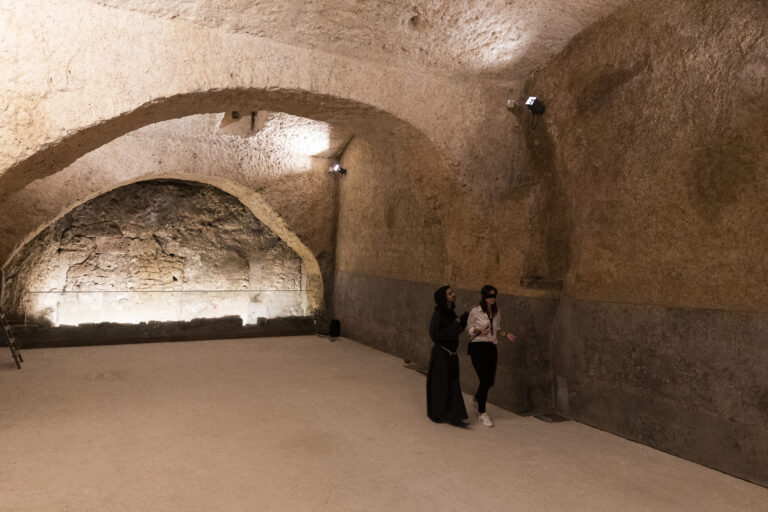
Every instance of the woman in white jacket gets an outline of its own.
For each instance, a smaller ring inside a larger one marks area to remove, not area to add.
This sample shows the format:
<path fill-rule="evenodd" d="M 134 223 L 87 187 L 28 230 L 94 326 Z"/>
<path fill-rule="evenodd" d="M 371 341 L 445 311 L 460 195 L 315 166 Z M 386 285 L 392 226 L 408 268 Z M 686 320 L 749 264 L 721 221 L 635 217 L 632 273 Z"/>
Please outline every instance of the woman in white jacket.
<path fill-rule="evenodd" d="M 479 415 L 479 422 L 488 428 L 494 424 L 486 412 L 486 406 L 488 391 L 494 383 L 498 356 L 497 351 L 497 335 L 504 337 L 513 342 L 516 338 L 511 332 L 501 330 L 500 317 L 496 303 L 497 289 L 490 285 L 486 285 L 481 290 L 482 301 L 470 311 L 467 324 L 470 336 L 469 351 L 473 365 L 479 378 L 479 386 L 474 396 L 473 401 Z"/>

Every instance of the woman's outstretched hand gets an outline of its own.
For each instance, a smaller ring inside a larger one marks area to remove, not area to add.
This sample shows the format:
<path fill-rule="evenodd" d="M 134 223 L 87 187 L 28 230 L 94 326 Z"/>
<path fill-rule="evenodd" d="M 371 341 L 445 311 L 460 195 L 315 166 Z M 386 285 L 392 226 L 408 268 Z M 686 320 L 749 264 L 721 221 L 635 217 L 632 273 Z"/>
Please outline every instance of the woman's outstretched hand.
<path fill-rule="evenodd" d="M 510 341 L 514 341 L 517 339 L 515 335 L 509 332 L 508 331 L 505 335 L 506 338 Z"/>

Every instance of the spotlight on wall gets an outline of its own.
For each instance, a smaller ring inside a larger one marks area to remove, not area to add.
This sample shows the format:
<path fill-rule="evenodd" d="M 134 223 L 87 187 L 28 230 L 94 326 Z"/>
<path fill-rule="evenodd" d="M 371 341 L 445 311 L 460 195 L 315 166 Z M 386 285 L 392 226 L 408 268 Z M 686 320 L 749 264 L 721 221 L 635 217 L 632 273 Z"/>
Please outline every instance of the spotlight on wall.
<path fill-rule="evenodd" d="M 341 165 L 337 163 L 337 164 L 332 165 L 329 169 L 329 173 L 337 173 L 341 175 L 346 175 L 347 171 L 345 168 L 341 167 Z"/>
<path fill-rule="evenodd" d="M 534 96 L 532 96 L 527 99 L 525 104 L 534 115 L 542 115 L 545 111 L 545 105 L 539 100 Z"/>
<path fill-rule="evenodd" d="M 525 104 L 532 113 L 531 128 L 535 129 L 538 124 L 539 119 L 541 115 L 545 112 L 545 105 L 539 100 L 535 96 L 531 96 L 526 100 Z"/>

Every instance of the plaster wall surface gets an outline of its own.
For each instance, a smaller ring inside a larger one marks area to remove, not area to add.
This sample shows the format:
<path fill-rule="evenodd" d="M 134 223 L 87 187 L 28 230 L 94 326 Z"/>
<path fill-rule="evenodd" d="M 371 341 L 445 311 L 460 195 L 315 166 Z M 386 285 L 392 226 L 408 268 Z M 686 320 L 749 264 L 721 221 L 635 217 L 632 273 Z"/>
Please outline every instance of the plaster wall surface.
<path fill-rule="evenodd" d="M 766 258 L 768 205 L 768 63 L 767 6 L 764 1 L 706 2 L 645 0 L 631 3 L 585 31 L 532 78 L 530 86 L 548 107 L 541 127 L 529 137 L 528 145 L 535 170 L 552 173 L 563 186 L 553 190 L 553 204 L 561 205 L 569 253 L 563 261 L 566 297 L 559 312 L 553 354 L 559 410 L 573 418 L 766 485 L 765 467 L 768 378 L 766 371 L 768 292 Z"/>

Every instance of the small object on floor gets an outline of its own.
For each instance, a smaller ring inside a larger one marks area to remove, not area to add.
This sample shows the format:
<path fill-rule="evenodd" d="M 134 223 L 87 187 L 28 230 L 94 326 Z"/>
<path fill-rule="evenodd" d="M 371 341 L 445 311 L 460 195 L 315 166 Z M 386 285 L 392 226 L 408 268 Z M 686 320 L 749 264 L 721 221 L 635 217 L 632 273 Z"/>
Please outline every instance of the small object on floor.
<path fill-rule="evenodd" d="M 337 319 L 332 319 L 329 324 L 328 332 L 324 332 L 320 331 L 317 327 L 319 320 L 314 321 L 317 329 L 315 334 L 319 337 L 324 337 L 328 338 L 330 342 L 335 342 L 340 335 L 340 321 Z"/>
<path fill-rule="evenodd" d="M 406 359 L 403 366 L 411 370 L 414 370 L 422 374 L 426 375 L 428 372 L 427 368 L 424 367 L 418 364 Z"/>
<path fill-rule="evenodd" d="M 490 418 L 487 413 L 481 413 L 478 419 L 480 423 L 486 427 L 492 427 L 495 425 L 494 424 Z"/>
<path fill-rule="evenodd" d="M 536 419 L 550 423 L 569 421 L 568 419 L 561 416 L 555 413 L 552 412 L 544 414 L 535 416 Z"/>
<path fill-rule="evenodd" d="M 337 319 L 333 319 L 330 321 L 329 328 L 329 334 L 331 338 L 335 338 L 340 336 L 340 328 L 341 330 L 340 321 Z"/>

